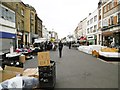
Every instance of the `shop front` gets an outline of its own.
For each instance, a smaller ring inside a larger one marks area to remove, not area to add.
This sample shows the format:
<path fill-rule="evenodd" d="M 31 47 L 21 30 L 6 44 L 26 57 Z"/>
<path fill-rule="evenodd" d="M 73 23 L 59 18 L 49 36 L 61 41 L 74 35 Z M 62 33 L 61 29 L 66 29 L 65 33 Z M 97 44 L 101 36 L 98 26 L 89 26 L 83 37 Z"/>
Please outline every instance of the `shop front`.
<path fill-rule="evenodd" d="M 103 45 L 110 47 L 111 47 L 111 43 L 114 42 L 115 43 L 115 47 L 119 47 L 120 45 L 120 30 L 118 26 L 118 28 L 114 27 L 113 28 L 107 29 L 103 31 L 102 30 L 102 34 L 103 38 L 102 39 Z"/>
<path fill-rule="evenodd" d="M 115 32 L 117 33 L 114 33 L 115 40 L 115 44 L 118 49 L 120 46 L 120 32 Z"/>
<path fill-rule="evenodd" d="M 96 37 L 98 36 L 94 35 L 90 35 L 88 36 L 87 37 L 87 42 L 89 42 L 89 45 L 96 45 L 97 43 L 97 38 Z"/>
<path fill-rule="evenodd" d="M 1 45 L 0 52 L 5 52 L 3 53 L 9 52 L 11 47 L 13 47 L 14 50 L 16 46 L 15 39 L 16 41 L 16 34 L 15 33 L 3 32 L 0 31 L 0 39 L 1 43 L 0 47 Z"/>
<path fill-rule="evenodd" d="M 79 40 L 80 44 L 82 45 L 86 44 L 87 38 L 85 36 L 81 36 Z"/>

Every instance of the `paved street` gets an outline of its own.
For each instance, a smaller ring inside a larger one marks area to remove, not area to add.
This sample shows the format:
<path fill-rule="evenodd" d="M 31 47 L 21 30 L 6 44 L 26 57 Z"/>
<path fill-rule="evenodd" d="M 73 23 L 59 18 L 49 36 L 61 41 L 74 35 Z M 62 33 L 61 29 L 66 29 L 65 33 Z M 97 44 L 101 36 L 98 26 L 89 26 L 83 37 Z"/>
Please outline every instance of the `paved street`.
<path fill-rule="evenodd" d="M 52 51 L 50 52 L 51 60 L 57 61 L 56 62 L 56 76 L 57 74 L 56 83 L 56 88 L 117 88 L 118 86 L 118 64 L 116 63 L 108 63 L 104 62 L 99 59 L 97 59 L 94 57 L 78 51 L 79 50 L 72 49 L 68 49 L 68 47 L 64 46 L 63 51 L 63 57 L 61 58 L 58 57 L 58 51 Z M 25 64 L 25 68 L 32 67 L 37 67 L 37 57 L 36 57 L 32 60 L 28 60 Z"/>

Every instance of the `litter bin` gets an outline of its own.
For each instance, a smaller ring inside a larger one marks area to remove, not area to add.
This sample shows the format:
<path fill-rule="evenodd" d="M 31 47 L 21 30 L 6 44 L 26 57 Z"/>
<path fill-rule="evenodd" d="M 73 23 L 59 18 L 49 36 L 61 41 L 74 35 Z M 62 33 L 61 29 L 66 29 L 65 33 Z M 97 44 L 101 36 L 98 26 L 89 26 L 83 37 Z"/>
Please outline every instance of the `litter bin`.
<path fill-rule="evenodd" d="M 48 88 L 46 89 L 54 88 L 55 87 L 56 79 L 56 73 L 55 62 L 54 61 L 50 61 L 50 66 L 38 66 L 39 72 L 39 88 Z"/>

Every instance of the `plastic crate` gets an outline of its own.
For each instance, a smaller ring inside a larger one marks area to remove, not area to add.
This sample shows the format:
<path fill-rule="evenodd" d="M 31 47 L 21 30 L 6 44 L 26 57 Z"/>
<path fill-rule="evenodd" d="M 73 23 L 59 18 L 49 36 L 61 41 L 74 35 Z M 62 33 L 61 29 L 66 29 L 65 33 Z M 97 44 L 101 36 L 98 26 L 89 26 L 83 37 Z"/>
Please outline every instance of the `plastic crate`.
<path fill-rule="evenodd" d="M 55 62 L 54 61 L 50 61 L 51 65 L 49 66 L 41 66 L 37 67 L 39 68 L 39 88 L 54 88 L 56 81 L 56 73 Z"/>

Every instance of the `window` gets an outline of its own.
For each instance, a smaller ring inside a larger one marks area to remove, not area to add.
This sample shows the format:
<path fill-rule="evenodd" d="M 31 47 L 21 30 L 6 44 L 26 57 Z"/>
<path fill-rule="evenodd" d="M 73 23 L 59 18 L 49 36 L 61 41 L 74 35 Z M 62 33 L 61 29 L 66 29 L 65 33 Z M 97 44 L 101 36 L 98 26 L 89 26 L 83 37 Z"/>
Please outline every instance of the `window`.
<path fill-rule="evenodd" d="M 88 20 L 87 25 L 89 25 L 89 21 Z"/>
<path fill-rule="evenodd" d="M 90 27 L 90 33 L 92 33 L 93 27 Z"/>
<path fill-rule="evenodd" d="M 90 24 L 94 23 L 93 22 L 93 18 L 90 19 Z"/>
<path fill-rule="evenodd" d="M 15 22 L 15 13 L 11 12 L 10 10 L 3 7 L 0 7 L 1 12 L 0 17 L 11 22 Z"/>
<path fill-rule="evenodd" d="M 18 21 L 18 27 L 17 27 L 19 31 L 20 29 L 20 23 Z"/>
<path fill-rule="evenodd" d="M 16 4 L 16 10 L 18 10 L 18 4 Z"/>
<path fill-rule="evenodd" d="M 118 13 L 118 24 L 120 24 L 120 13 Z"/>
<path fill-rule="evenodd" d="M 98 28 L 101 28 L 101 20 L 98 24 Z"/>
<path fill-rule="evenodd" d="M 111 9 L 111 1 L 109 4 L 109 9 Z"/>
<path fill-rule="evenodd" d="M 21 15 L 24 16 L 24 11 L 25 10 L 21 9 Z"/>
<path fill-rule="evenodd" d="M 97 21 L 97 16 L 98 15 L 94 16 L 94 22 Z"/>
<path fill-rule="evenodd" d="M 25 21 L 21 20 L 21 27 L 23 31 L 24 29 L 24 22 Z"/>
<path fill-rule="evenodd" d="M 107 10 L 106 6 L 105 5 L 104 8 L 104 14 Z"/>
<path fill-rule="evenodd" d="M 99 11 L 99 15 L 101 15 L 101 8 Z"/>
<path fill-rule="evenodd" d="M 35 14 L 31 13 L 31 19 L 34 20 L 34 15 Z"/>
<path fill-rule="evenodd" d="M 114 6 L 114 0 L 112 0 L 111 7 L 112 9 Z"/>
<path fill-rule="evenodd" d="M 97 29 L 97 25 L 94 25 L 94 29 L 93 32 L 96 32 Z"/>
<path fill-rule="evenodd" d="M 108 4 L 107 6 L 108 8 L 108 12 L 110 9 L 110 4 Z"/>
<path fill-rule="evenodd" d="M 89 27 L 87 30 L 87 33 L 89 33 Z"/>
<path fill-rule="evenodd" d="M 113 25 L 113 16 L 111 16 L 111 25 Z"/>

